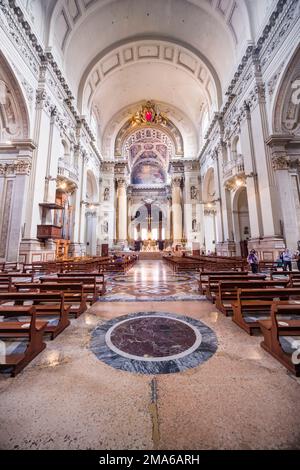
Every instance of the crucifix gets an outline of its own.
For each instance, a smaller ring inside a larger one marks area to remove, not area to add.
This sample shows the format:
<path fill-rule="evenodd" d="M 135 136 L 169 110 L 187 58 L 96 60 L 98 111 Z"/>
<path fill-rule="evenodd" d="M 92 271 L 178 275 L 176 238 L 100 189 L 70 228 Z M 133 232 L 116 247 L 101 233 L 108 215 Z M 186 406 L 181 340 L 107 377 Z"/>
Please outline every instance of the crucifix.
<path fill-rule="evenodd" d="M 152 217 L 151 212 L 152 214 L 151 208 L 151 204 L 146 204 L 147 212 L 147 221 L 148 225 L 147 229 L 148 233 L 148 240 L 151 240 L 152 238 Z"/>
<path fill-rule="evenodd" d="M 152 240 L 152 209 L 151 207 L 154 201 L 155 200 L 148 198 L 150 199 L 145 199 L 144 201 L 147 211 L 147 221 L 148 229 L 147 227 L 148 235 L 148 240 Z"/>

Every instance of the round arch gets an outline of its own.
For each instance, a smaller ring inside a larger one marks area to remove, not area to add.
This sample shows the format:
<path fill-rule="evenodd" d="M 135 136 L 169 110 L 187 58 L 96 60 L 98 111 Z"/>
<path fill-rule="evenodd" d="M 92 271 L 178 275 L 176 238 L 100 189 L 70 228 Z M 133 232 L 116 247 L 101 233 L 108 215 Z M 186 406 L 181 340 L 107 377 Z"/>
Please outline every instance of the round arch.
<path fill-rule="evenodd" d="M 234 232 L 234 236 L 236 244 L 236 250 L 238 255 L 245 257 L 248 255 L 248 241 L 251 237 L 250 224 L 249 210 L 247 190 L 246 186 L 242 186 L 236 190 L 233 196 L 232 203 L 233 224 Z"/>
<path fill-rule="evenodd" d="M 155 103 L 164 114 L 172 116 L 172 124 L 174 127 L 175 135 L 177 135 L 178 142 L 182 141 L 180 145 L 178 157 L 194 158 L 198 154 L 199 148 L 199 143 L 196 129 L 192 121 L 179 109 L 164 102 L 156 101 Z M 133 117 L 138 110 L 145 104 L 144 100 L 132 104 L 122 109 L 115 115 L 111 119 L 104 131 L 102 141 L 102 152 L 104 159 L 111 159 L 115 152 L 116 142 L 118 134 L 122 132 L 125 136 L 124 127 L 128 125 L 127 131 L 129 136 L 131 131 L 137 130 L 137 127 L 131 129 L 129 125 L 129 117 Z M 166 134 L 169 149 L 172 149 L 172 154 L 176 156 L 176 144 L 173 131 L 165 126 L 158 130 Z M 117 144 L 119 148 L 117 156 L 122 156 L 122 140 Z M 159 124 L 146 124 L 145 129 L 152 126 L 158 128 Z"/>
<path fill-rule="evenodd" d="M 300 134 L 300 91 L 299 93 L 300 85 L 300 45 L 294 52 L 288 64 L 282 72 L 281 79 L 278 84 L 273 103 L 272 112 L 272 123 L 273 133 L 288 134 Z"/>
<path fill-rule="evenodd" d="M 86 195 L 87 201 L 85 202 L 91 203 L 96 202 L 98 201 L 99 191 L 98 185 L 94 174 L 91 170 L 88 170 L 87 173 Z"/>
<path fill-rule="evenodd" d="M 30 120 L 25 98 L 20 85 L 10 65 L 2 53 L 0 51 L 0 140 L 4 141 L 28 139 L 30 138 Z"/>
<path fill-rule="evenodd" d="M 167 149 L 167 153 L 165 153 L 165 158 L 169 160 L 173 156 L 183 157 L 184 152 L 183 140 L 181 134 L 175 125 L 170 120 L 168 127 L 156 124 L 147 125 L 149 124 L 136 126 L 132 126 L 132 121 L 128 120 L 119 131 L 115 140 L 115 157 L 121 157 L 130 160 L 130 148 L 133 144 L 150 139 L 153 141 L 157 141 Z"/>
<path fill-rule="evenodd" d="M 209 167 L 207 171 L 204 178 L 203 185 L 203 201 L 206 203 L 210 203 L 214 201 L 216 192 L 215 177 L 214 167 Z"/>

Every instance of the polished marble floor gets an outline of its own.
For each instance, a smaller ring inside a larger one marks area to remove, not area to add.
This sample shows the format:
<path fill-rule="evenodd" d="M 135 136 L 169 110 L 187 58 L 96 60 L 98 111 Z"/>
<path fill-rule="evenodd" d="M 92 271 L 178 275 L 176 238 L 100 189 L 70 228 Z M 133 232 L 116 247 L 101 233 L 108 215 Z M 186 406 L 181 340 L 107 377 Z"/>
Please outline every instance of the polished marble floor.
<path fill-rule="evenodd" d="M 201 300 L 205 297 L 199 295 L 196 279 L 197 275 L 193 272 L 174 274 L 172 271 L 163 261 L 139 261 L 132 270 L 125 274 L 110 275 L 107 280 L 107 294 L 99 300 L 104 301 L 148 301 L 193 300 Z"/>
<path fill-rule="evenodd" d="M 219 313 L 214 305 L 204 300 L 198 301 L 193 300 L 177 301 L 172 300 L 157 302 L 159 295 L 148 294 L 149 298 L 142 301 L 130 301 L 98 302 L 79 318 L 71 321 L 71 325 L 53 341 L 47 342 L 47 348 L 15 378 L 0 376 L 0 449 L 245 449 L 300 449 L 300 380 L 294 377 L 281 365 L 260 347 L 261 336 L 249 336 L 229 319 Z M 182 319 L 186 317 L 207 326 L 216 336 L 219 345 L 216 351 L 209 359 L 195 367 L 174 373 L 158 374 L 142 374 L 129 372 L 115 368 L 99 359 L 91 349 L 92 336 L 95 329 L 111 322 L 119 325 L 120 318 L 143 313 L 146 317 L 147 312 L 166 313 Z M 129 274 L 128 280 L 137 275 L 143 284 L 150 284 L 153 291 L 157 285 L 157 276 L 165 276 L 166 286 L 177 284 L 171 272 L 159 262 L 138 265 Z M 133 285 L 131 292 L 135 296 L 139 295 Z M 189 290 L 184 290 L 183 295 L 190 295 Z"/>

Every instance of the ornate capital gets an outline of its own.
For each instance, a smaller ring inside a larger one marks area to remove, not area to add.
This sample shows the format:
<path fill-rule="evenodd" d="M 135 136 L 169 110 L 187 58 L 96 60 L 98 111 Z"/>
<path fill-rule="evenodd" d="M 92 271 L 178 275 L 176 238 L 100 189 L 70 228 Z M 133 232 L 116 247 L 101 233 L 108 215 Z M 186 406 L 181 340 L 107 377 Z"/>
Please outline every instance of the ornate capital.
<path fill-rule="evenodd" d="M 262 83 L 255 85 L 254 90 L 254 91 L 257 96 L 259 101 L 265 101 L 266 95 L 266 88 L 264 83 Z"/>
<path fill-rule="evenodd" d="M 178 176 L 174 176 L 172 179 L 172 186 L 175 187 L 181 187 L 183 181 L 182 177 Z"/>
<path fill-rule="evenodd" d="M 272 165 L 274 170 L 285 170 L 289 169 L 290 163 L 290 162 L 285 155 L 274 155 L 272 158 Z"/>
<path fill-rule="evenodd" d="M 121 188 L 125 188 L 126 190 L 126 182 L 125 178 L 117 177 L 119 178 L 116 178 L 117 185 L 118 189 Z"/>
<path fill-rule="evenodd" d="M 208 216 L 215 215 L 216 215 L 217 212 L 216 209 L 210 208 L 205 208 L 204 211 L 204 215 Z"/>
<path fill-rule="evenodd" d="M 36 95 L 36 104 L 39 105 L 44 102 L 47 98 L 47 94 L 45 90 L 37 90 Z"/>
<path fill-rule="evenodd" d="M 0 175 L 3 176 L 26 175 L 29 175 L 31 170 L 31 161 L 29 160 L 16 160 L 16 161 L 9 163 L 0 164 Z"/>
<path fill-rule="evenodd" d="M 29 175 L 31 170 L 32 165 L 30 160 L 19 160 L 14 163 L 15 170 L 15 174 L 18 175 Z"/>

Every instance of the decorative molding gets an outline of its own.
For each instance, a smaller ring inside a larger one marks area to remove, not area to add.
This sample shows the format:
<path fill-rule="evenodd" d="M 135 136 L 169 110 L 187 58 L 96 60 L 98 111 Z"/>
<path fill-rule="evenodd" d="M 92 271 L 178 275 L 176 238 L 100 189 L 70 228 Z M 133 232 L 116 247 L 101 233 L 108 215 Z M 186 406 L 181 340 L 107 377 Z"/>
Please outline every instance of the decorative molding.
<path fill-rule="evenodd" d="M 217 210 L 212 208 L 205 208 L 204 211 L 204 215 L 207 216 L 215 216 L 217 214 Z"/>
<path fill-rule="evenodd" d="M 268 82 L 267 84 L 268 92 L 269 96 L 272 96 L 274 92 L 275 88 L 280 76 L 283 69 L 285 65 L 285 61 L 283 61 L 277 69 L 276 71 Z"/>
<path fill-rule="evenodd" d="M 283 155 L 273 155 L 272 160 L 272 165 L 274 170 L 288 170 L 290 165 L 290 163 L 287 157 Z"/>
<path fill-rule="evenodd" d="M 0 176 L 9 177 L 7 176 L 24 175 L 29 175 L 32 167 L 30 158 L 27 160 L 17 160 L 11 163 L 0 163 Z"/>
<path fill-rule="evenodd" d="M 181 187 L 183 182 L 183 178 L 179 176 L 173 176 L 172 179 L 172 187 Z"/>

